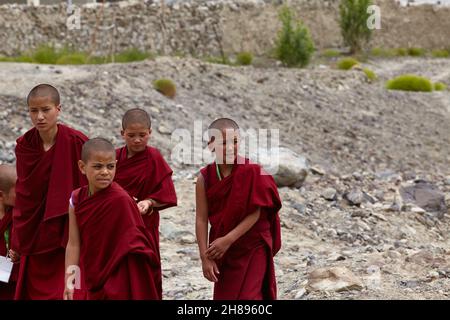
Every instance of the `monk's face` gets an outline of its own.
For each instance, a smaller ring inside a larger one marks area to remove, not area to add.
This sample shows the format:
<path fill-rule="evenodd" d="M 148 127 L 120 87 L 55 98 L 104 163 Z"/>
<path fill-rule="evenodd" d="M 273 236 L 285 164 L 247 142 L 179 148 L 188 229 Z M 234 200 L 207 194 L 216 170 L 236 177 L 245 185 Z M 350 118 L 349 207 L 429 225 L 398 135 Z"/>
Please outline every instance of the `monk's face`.
<path fill-rule="evenodd" d="M 108 187 L 113 181 L 115 175 L 116 169 L 116 164 L 115 153 L 111 152 L 95 151 L 90 154 L 89 158 L 85 164 L 81 159 L 79 162 L 79 167 L 82 173 L 85 174 L 89 183 L 89 187 L 92 193 L 99 191 Z"/>
<path fill-rule="evenodd" d="M 213 143 L 214 149 L 216 156 L 216 162 L 219 164 L 233 164 L 237 156 L 239 145 L 239 130 L 229 128 L 221 130 L 221 134 L 217 135 L 214 139 Z"/>
<path fill-rule="evenodd" d="M 126 129 L 121 131 L 121 134 L 124 139 L 127 146 L 128 151 L 128 155 L 131 156 L 137 153 L 145 150 L 152 131 L 151 132 L 151 128 L 146 127 L 144 124 L 138 123 L 133 123 L 128 125 Z"/>
<path fill-rule="evenodd" d="M 57 120 L 60 112 L 60 105 L 56 105 L 52 102 L 51 97 L 47 96 L 41 97 L 37 96 L 29 99 L 29 113 L 33 124 L 39 132 L 47 132 L 55 128 L 57 124 Z"/>

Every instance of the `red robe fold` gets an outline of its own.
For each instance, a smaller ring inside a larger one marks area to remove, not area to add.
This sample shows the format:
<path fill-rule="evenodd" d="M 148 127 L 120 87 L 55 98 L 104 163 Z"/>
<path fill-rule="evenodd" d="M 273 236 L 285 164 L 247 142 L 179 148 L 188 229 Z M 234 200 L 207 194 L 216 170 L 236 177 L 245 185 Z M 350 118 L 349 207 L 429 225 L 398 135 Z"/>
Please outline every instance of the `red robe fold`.
<path fill-rule="evenodd" d="M 88 197 L 88 186 L 76 190 L 73 197 L 76 217 L 79 229 L 81 245 L 80 252 L 80 261 L 85 262 L 82 267 L 85 273 L 85 281 L 88 292 L 88 299 L 162 299 L 156 287 L 155 271 L 160 267 L 160 260 L 156 252 L 155 244 L 145 227 L 136 204 L 133 200 L 117 183 L 113 182 L 112 185 Z"/>
<path fill-rule="evenodd" d="M 77 163 L 81 155 L 81 148 L 87 137 L 80 132 L 58 123 L 58 130 L 55 143 L 49 151 L 44 151 L 42 142 L 37 129 L 33 128 L 18 139 L 16 148 L 17 168 L 16 201 L 13 213 L 13 223 L 14 229 L 11 247 L 21 255 L 21 264 L 15 299 L 61 299 L 64 287 L 60 280 L 64 278 L 64 249 L 67 243 L 68 231 L 68 201 L 72 190 L 86 184 L 86 180 L 79 170 Z"/>
<path fill-rule="evenodd" d="M 0 221 L 0 256 L 6 256 L 8 251 L 7 250 L 10 246 L 11 240 L 11 236 L 12 212 L 12 208 L 6 210 L 4 217 Z M 9 281 L 9 283 L 0 282 L 0 300 L 13 300 L 14 296 L 18 274 L 19 268 L 19 264 L 14 264 Z M 6 243 L 5 232 L 9 232 L 9 242 L 7 247 Z"/>
<path fill-rule="evenodd" d="M 209 240 L 211 242 L 220 237 L 224 236 L 232 230 L 247 216 L 260 208 L 261 214 L 260 218 L 250 230 L 233 243 L 222 258 L 217 261 L 220 273 L 219 280 L 214 287 L 214 299 L 221 300 L 233 300 L 276 299 L 277 295 L 276 282 L 273 257 L 279 250 L 281 246 L 281 232 L 278 212 L 281 207 L 281 201 L 278 194 L 277 188 L 272 176 L 263 174 L 260 165 L 249 163 L 249 159 L 245 159 L 245 164 L 235 164 L 231 174 L 220 181 L 217 176 L 215 162 L 209 165 L 201 170 L 205 184 L 209 215 L 209 221 L 211 225 Z"/>
<path fill-rule="evenodd" d="M 160 220 L 159 211 L 177 205 L 177 200 L 174 185 L 171 178 L 172 174 L 171 169 L 157 149 L 152 147 L 147 146 L 146 150 L 138 153 L 127 159 L 127 147 L 125 146 L 116 150 L 117 165 L 115 181 L 125 189 L 131 196 L 139 201 L 150 198 L 166 205 L 165 206 L 153 209 L 151 215 L 143 215 L 142 217 L 144 222 L 156 244 L 158 256 L 159 256 L 159 222 Z M 157 285 L 162 295 L 162 284 L 160 280 Z M 161 270 L 159 270 L 159 277 L 161 280 Z"/>

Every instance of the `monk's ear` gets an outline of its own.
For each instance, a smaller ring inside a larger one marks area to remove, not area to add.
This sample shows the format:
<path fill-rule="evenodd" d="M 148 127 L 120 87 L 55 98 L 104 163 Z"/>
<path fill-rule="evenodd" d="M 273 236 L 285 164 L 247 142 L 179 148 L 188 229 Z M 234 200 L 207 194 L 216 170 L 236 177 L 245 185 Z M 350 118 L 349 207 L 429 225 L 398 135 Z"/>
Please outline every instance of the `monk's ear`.
<path fill-rule="evenodd" d="M 149 136 L 151 136 L 152 132 L 152 128 L 149 128 Z"/>
<path fill-rule="evenodd" d="M 0 201 L 3 203 L 5 200 L 5 193 L 4 192 L 0 190 Z"/>
<path fill-rule="evenodd" d="M 85 171 L 85 164 L 82 160 L 78 160 L 78 167 L 81 172 L 85 175 L 86 174 Z"/>
<path fill-rule="evenodd" d="M 124 138 L 125 133 L 124 129 L 123 131 L 122 129 L 120 133 L 123 138 Z"/>

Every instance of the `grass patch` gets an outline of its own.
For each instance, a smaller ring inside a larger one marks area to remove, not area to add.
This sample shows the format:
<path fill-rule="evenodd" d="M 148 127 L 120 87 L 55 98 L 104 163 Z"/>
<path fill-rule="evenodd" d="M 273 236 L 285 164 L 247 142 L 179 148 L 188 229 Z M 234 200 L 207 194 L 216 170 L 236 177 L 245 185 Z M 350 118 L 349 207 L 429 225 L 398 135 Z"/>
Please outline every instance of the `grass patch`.
<path fill-rule="evenodd" d="M 242 66 L 246 66 L 251 65 L 253 60 L 253 56 L 252 53 L 248 52 L 240 52 L 236 57 L 236 64 Z"/>
<path fill-rule="evenodd" d="M 447 89 L 447 87 L 444 83 L 440 82 L 436 82 L 435 84 L 434 82 L 434 90 L 439 91 L 443 91 Z"/>
<path fill-rule="evenodd" d="M 174 98 L 176 94 L 176 87 L 172 80 L 168 79 L 158 79 L 153 82 L 153 86 L 155 90 L 156 90 L 165 96 L 169 98 Z"/>
<path fill-rule="evenodd" d="M 85 64 L 101 64 L 115 62 L 123 63 L 136 61 L 140 61 L 155 57 L 150 53 L 141 51 L 135 48 L 129 49 L 114 55 L 114 59 L 110 56 L 91 56 L 90 58 L 86 52 L 77 52 L 68 48 L 56 49 L 50 45 L 41 45 L 34 51 L 30 53 L 22 53 L 21 55 L 14 57 L 8 57 L 0 56 L 0 62 L 26 62 L 42 64 L 78 65 Z"/>
<path fill-rule="evenodd" d="M 438 50 L 433 50 L 431 54 L 432 54 L 432 57 L 437 58 L 446 58 L 450 57 L 450 50 L 442 49 L 436 49 Z"/>
<path fill-rule="evenodd" d="M 359 63 L 356 59 L 352 58 L 344 58 L 339 61 L 337 65 L 338 69 L 343 70 L 347 70 L 351 69 L 351 68 Z"/>
<path fill-rule="evenodd" d="M 410 74 L 406 74 L 397 77 L 386 82 L 386 89 L 393 90 L 411 91 L 418 92 L 429 92 L 433 91 L 433 85 L 429 79 L 415 75 Z"/>
<path fill-rule="evenodd" d="M 324 50 L 321 54 L 322 57 L 329 58 L 335 58 L 340 56 L 341 54 L 338 50 L 330 49 L 326 49 L 328 50 Z"/>
<path fill-rule="evenodd" d="M 420 48 L 416 48 L 412 47 L 414 48 L 408 48 L 407 52 L 409 56 L 418 57 L 424 56 L 426 52 L 424 49 Z"/>
<path fill-rule="evenodd" d="M 372 82 L 376 80 L 377 78 L 376 73 L 371 70 L 367 68 L 363 68 L 363 71 L 367 77 L 368 80 Z"/>

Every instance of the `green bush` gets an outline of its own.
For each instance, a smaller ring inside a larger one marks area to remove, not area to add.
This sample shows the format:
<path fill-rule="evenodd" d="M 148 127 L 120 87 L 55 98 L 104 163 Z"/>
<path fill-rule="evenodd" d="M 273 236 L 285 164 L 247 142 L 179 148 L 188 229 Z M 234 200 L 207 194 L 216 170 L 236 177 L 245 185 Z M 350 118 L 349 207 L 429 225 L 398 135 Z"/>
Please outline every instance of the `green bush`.
<path fill-rule="evenodd" d="M 414 91 L 423 92 L 429 92 L 433 91 L 433 85 L 429 79 L 415 75 L 409 74 L 405 74 L 390 80 L 386 83 L 386 88 L 392 90 Z"/>
<path fill-rule="evenodd" d="M 87 60 L 86 54 L 80 53 L 71 53 L 73 54 L 68 54 L 61 57 L 56 61 L 56 64 L 65 65 L 77 65 L 86 64 Z"/>
<path fill-rule="evenodd" d="M 436 58 L 446 58 L 450 57 L 450 51 L 445 49 L 441 49 L 439 50 L 433 50 L 432 52 L 432 56 Z"/>
<path fill-rule="evenodd" d="M 443 91 L 447 89 L 447 87 L 444 83 L 440 82 L 436 82 L 435 84 L 434 82 L 434 90 L 439 91 Z"/>
<path fill-rule="evenodd" d="M 36 50 L 32 56 L 33 62 L 43 64 L 55 64 L 59 58 L 60 58 L 64 55 L 68 52 L 65 50 L 56 50 L 53 46 L 49 45 L 40 45 Z"/>
<path fill-rule="evenodd" d="M 307 27 L 299 20 L 294 23 L 295 18 L 293 11 L 289 7 L 285 6 L 279 11 L 279 18 L 282 24 L 282 27 L 278 34 L 275 51 L 276 58 L 283 62 L 287 67 L 305 67 L 310 62 L 314 49 L 314 44 Z"/>
<path fill-rule="evenodd" d="M 174 83 L 169 79 L 159 79 L 154 81 L 153 85 L 155 90 L 156 90 L 165 96 L 170 98 L 174 98 L 176 94 L 176 87 Z"/>
<path fill-rule="evenodd" d="M 252 53 L 248 52 L 241 52 L 237 55 L 236 60 L 236 64 L 244 66 L 251 65 L 253 60 L 253 56 Z"/>
<path fill-rule="evenodd" d="M 407 56 L 408 54 L 408 50 L 404 48 L 399 48 L 395 49 L 395 55 L 400 56 Z"/>
<path fill-rule="evenodd" d="M 322 56 L 326 58 L 333 58 L 338 57 L 342 54 L 337 50 L 331 49 L 327 49 L 322 52 L 321 55 Z"/>
<path fill-rule="evenodd" d="M 375 81 L 377 78 L 376 74 L 371 70 L 367 68 L 364 68 L 363 71 L 367 77 L 369 81 Z"/>
<path fill-rule="evenodd" d="M 421 48 L 408 48 L 407 52 L 409 56 L 424 56 L 425 54 L 425 50 Z"/>
<path fill-rule="evenodd" d="M 114 61 L 120 63 L 132 62 L 137 61 L 141 61 L 152 57 L 153 56 L 149 53 L 138 50 L 140 49 L 135 48 L 131 48 L 131 49 L 126 50 L 118 54 L 114 55 Z"/>
<path fill-rule="evenodd" d="M 340 13 L 340 18 L 339 22 L 342 36 L 344 41 L 344 44 L 350 47 L 350 52 L 353 54 L 361 51 L 362 48 L 365 43 L 369 42 L 373 31 L 367 27 L 367 22 L 370 16 L 366 9 L 372 4 L 372 0 L 341 0 L 339 7 Z"/>
<path fill-rule="evenodd" d="M 344 58 L 339 61 L 337 65 L 338 69 L 343 70 L 347 70 L 351 69 L 351 68 L 359 63 L 356 59 L 352 58 Z"/>

